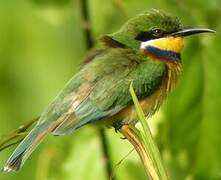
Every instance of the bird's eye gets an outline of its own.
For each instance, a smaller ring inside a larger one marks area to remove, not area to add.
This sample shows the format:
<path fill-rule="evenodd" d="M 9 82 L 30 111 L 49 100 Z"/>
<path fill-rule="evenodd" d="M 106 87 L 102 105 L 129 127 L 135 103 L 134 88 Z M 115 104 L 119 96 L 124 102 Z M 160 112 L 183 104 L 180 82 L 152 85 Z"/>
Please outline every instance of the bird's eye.
<path fill-rule="evenodd" d="M 161 29 L 157 28 L 156 28 L 152 30 L 152 34 L 154 37 L 158 37 L 162 36 L 163 32 Z"/>

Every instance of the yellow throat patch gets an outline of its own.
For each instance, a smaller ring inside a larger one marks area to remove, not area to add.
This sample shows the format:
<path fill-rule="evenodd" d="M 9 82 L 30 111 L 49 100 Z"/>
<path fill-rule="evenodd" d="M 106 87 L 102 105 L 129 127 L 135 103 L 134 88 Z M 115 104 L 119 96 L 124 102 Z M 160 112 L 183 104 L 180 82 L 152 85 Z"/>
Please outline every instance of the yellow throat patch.
<path fill-rule="evenodd" d="M 163 50 L 175 52 L 176 53 L 180 53 L 182 50 L 184 46 L 184 41 L 182 37 L 165 37 L 163 38 L 155 39 L 144 42 L 141 43 L 141 49 L 145 49 L 145 47 L 150 46 Z"/>

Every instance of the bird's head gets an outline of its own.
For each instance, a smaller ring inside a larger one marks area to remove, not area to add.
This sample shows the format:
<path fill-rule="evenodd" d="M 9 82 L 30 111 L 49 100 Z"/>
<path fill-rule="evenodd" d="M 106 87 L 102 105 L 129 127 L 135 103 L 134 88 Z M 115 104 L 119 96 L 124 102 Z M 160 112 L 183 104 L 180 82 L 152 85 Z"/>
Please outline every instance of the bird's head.
<path fill-rule="evenodd" d="M 183 41 L 184 37 L 195 34 L 199 33 L 208 32 L 215 32 L 209 29 L 203 28 L 188 28 L 182 25 L 179 19 L 176 17 L 171 16 L 163 12 L 156 10 L 151 10 L 153 11 L 146 12 L 139 15 L 134 18 L 129 20 L 119 31 L 110 35 L 113 40 L 122 44 L 127 47 L 137 50 L 141 50 L 145 54 L 159 60 L 166 60 L 175 63 L 179 63 L 181 59 L 180 54 L 183 48 Z"/>

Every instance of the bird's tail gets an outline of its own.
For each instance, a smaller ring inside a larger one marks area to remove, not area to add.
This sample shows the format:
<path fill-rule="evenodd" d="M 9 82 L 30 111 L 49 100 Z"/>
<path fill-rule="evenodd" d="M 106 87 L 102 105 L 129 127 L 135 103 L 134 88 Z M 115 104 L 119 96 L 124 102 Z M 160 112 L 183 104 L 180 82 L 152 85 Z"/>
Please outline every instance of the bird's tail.
<path fill-rule="evenodd" d="M 50 132 L 53 127 L 52 128 L 52 123 L 46 121 L 40 124 L 36 125 L 33 129 L 18 146 L 8 160 L 5 165 L 3 169 L 3 171 L 8 172 L 14 171 L 18 171 L 23 165 L 26 160 L 34 150 L 40 143 L 46 135 Z"/>

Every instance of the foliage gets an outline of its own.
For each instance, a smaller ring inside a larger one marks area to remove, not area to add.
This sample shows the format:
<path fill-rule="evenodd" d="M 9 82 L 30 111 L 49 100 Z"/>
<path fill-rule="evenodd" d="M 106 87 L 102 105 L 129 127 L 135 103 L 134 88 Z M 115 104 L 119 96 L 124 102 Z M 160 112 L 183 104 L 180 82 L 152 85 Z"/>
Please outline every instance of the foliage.
<path fill-rule="evenodd" d="M 161 9 L 178 16 L 187 25 L 210 27 L 218 32 L 214 35 L 203 35 L 189 38 L 183 54 L 183 76 L 175 89 L 159 112 L 150 120 L 152 129 L 169 173 L 172 179 L 221 179 L 221 143 L 220 139 L 221 125 L 220 117 L 221 97 L 220 99 L 221 85 L 220 81 L 221 73 L 221 48 L 220 44 L 221 40 L 221 5 L 220 0 L 209 1 L 205 0 L 186 1 L 172 0 L 165 1 L 161 0 L 139 0 L 126 0 L 109 0 L 105 1 L 95 0 L 89 1 L 90 13 L 94 38 L 104 33 L 111 33 L 117 29 L 129 18 L 142 11 L 152 8 Z M 81 26 L 79 7 L 79 0 L 67 1 L 61 3 L 56 0 L 45 1 L 29 0 L 22 1 L 0 1 L 0 100 L 0 134 L 4 134 L 39 115 L 45 107 L 75 72 L 84 56 L 86 47 Z M 19 173 L 13 174 L 0 174 L 0 179 L 6 180 L 17 179 L 63 179 L 67 180 L 76 179 L 80 180 L 105 179 L 104 169 L 98 134 L 96 128 L 88 126 L 69 136 L 61 137 L 49 137 L 33 154 Z M 145 179 L 144 171 L 136 153 L 132 153 L 120 165 L 115 174 L 117 179 L 126 180 Z M 109 129 L 107 131 L 109 144 L 114 165 L 130 151 L 131 145 L 127 142 L 120 139 L 120 135 Z M 0 157 L 0 164 L 4 163 L 10 153 L 9 151 L 3 151 Z"/>

